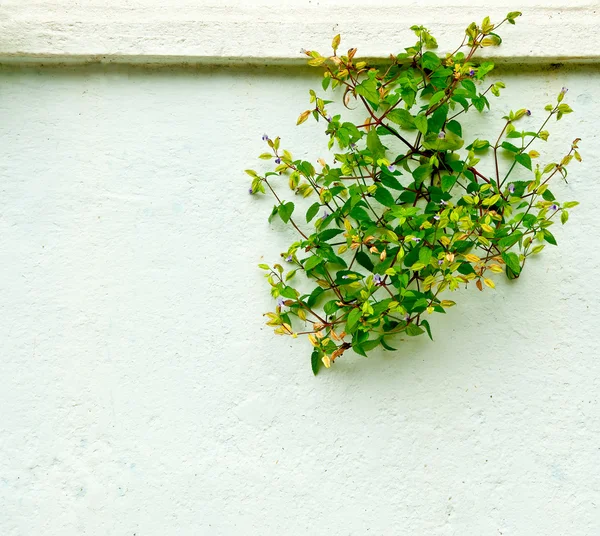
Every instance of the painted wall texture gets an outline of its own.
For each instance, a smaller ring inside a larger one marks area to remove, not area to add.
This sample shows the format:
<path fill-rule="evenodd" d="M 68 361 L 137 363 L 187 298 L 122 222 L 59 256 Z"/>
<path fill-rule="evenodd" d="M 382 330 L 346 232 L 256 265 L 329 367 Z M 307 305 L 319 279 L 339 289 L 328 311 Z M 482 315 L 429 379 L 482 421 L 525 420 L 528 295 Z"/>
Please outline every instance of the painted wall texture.
<path fill-rule="evenodd" d="M 473 132 L 483 132 L 485 120 L 497 126 L 507 109 L 530 106 L 532 126 L 563 85 L 575 112 L 554 127 L 547 148 L 559 152 L 579 136 L 584 160 L 555 191 L 563 200 L 581 200 L 567 225 L 554 230 L 559 243 L 531 261 L 519 281 L 499 283 L 496 291 L 461 291 L 456 309 L 433 321 L 435 343 L 423 338 L 402 342 L 398 353 L 379 353 L 368 359 L 348 354 L 317 379 L 311 375 L 308 342 L 275 337 L 261 315 L 275 305 L 256 263 L 275 261 L 293 236 L 283 225 L 266 223 L 271 201 L 250 196 L 244 168 L 256 166 L 263 133 L 282 136 L 286 148 L 313 159 L 326 154 L 326 140 L 317 124 L 293 125 L 317 79 L 310 71 L 292 68 L 3 67 L 0 71 L 0 531 L 3 536 L 58 535 L 427 535 L 594 536 L 600 533 L 600 435 L 597 280 L 600 265 L 598 203 L 600 195 L 597 167 L 600 68 L 577 65 L 553 69 L 516 66 L 497 74 L 508 86 L 493 112 L 472 120 Z"/>
<path fill-rule="evenodd" d="M 5 535 L 163 534 L 545 534 L 592 535 L 600 533 L 598 329 L 600 325 L 595 293 L 600 254 L 588 248 L 599 230 L 595 197 L 600 193 L 595 168 L 600 71 L 596 67 L 503 72 L 508 105 L 544 104 L 564 83 L 576 113 L 562 121 L 548 143 L 555 149 L 582 135 L 584 161 L 558 189 L 562 197 L 582 200 L 568 225 L 555 231 L 560 244 L 532 262 L 520 280 L 483 293 L 467 291 L 451 314 L 434 321 L 436 343 L 417 339 L 403 343 L 399 352 L 369 358 L 345 356 L 331 372 L 312 378 L 306 342 L 277 338 L 263 324 L 262 313 L 274 306 L 255 263 L 274 260 L 290 238 L 285 229 L 267 223 L 268 202 L 248 196 L 246 177 L 240 173 L 262 150 L 261 133 L 281 134 L 287 146 L 314 156 L 325 148 L 316 126 L 293 127 L 314 78 L 302 70 L 175 69 L 149 70 L 125 68 L 35 69 L 6 68 L 0 73 L 1 97 L 2 181 L 0 185 L 0 322 L 2 373 L 0 380 L 0 532 Z"/>
<path fill-rule="evenodd" d="M 82 58 L 113 62 L 215 61 L 222 62 L 274 61 L 299 62 L 299 48 L 326 49 L 335 33 L 340 33 L 368 56 L 385 57 L 413 42 L 412 24 L 419 24 L 433 29 L 444 51 L 454 50 L 456 40 L 471 20 L 481 21 L 488 14 L 494 22 L 502 20 L 508 11 L 523 11 L 524 16 L 520 23 L 510 29 L 511 38 L 500 48 L 484 52 L 505 61 L 600 61 L 600 54 L 596 40 L 590 38 L 600 23 L 600 11 L 596 2 L 589 0 L 487 0 L 483 6 L 474 6 L 471 0 L 268 0 L 111 0 L 3 0 L 0 6 L 0 58 L 7 60 L 42 57 L 46 61 L 58 61 Z"/>

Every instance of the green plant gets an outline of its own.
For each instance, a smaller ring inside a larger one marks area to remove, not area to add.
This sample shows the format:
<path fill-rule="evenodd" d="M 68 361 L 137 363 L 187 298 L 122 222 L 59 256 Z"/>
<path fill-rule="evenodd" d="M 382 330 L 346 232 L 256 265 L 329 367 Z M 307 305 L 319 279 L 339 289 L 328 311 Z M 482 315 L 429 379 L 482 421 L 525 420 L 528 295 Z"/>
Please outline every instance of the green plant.
<path fill-rule="evenodd" d="M 546 105 L 547 116 L 538 130 L 518 131 L 516 124 L 531 113 L 526 108 L 508 113 L 498 136 L 468 142 L 458 119 L 473 108 L 480 112 L 489 107 L 488 94 L 499 96 L 504 83 L 497 81 L 479 90 L 495 64 L 472 60 L 477 49 L 502 43 L 496 31 L 505 21 L 513 25 L 520 12 L 512 12 L 496 26 L 486 17 L 480 26 L 471 23 L 459 48 L 442 58 L 430 51 L 438 46 L 433 36 L 422 26 L 412 27 L 419 41 L 396 56 L 385 66 L 373 66 L 355 59 L 356 48 L 338 57 L 339 35 L 333 39 L 333 55 L 326 57 L 308 50 L 309 65 L 324 68 L 323 91 L 331 89 L 347 108 L 354 99 L 367 111 L 367 119 L 359 125 L 327 112 L 328 102 L 310 90 L 311 109 L 300 114 L 298 125 L 313 116 L 316 121 L 324 120 L 334 164 L 320 160 L 320 172 L 310 162 L 296 159 L 280 146 L 280 138 L 263 137 L 270 149 L 259 158 L 276 162 L 274 170 L 261 174 L 247 169 L 252 179 L 250 194 L 269 193 L 277 199 L 268 221 L 275 217 L 294 227 L 301 237 L 281 255 L 290 266 L 286 271 L 282 264 L 262 265 L 277 305 L 275 311 L 265 314 L 278 335 L 307 335 L 313 346 L 311 361 L 315 375 L 323 363 L 327 368 L 349 348 L 364 356 L 379 345 L 390 351 L 391 336 L 401 333 L 411 336 L 432 333 L 427 318 L 433 312 L 442 313 L 456 303 L 440 297 L 441 293 L 473 282 L 479 290 L 496 287 L 490 273 L 505 273 L 509 279 L 518 278 L 528 257 L 539 253 L 546 243 L 557 245 L 550 228 L 558 217 L 564 225 L 575 202 L 558 203 L 548 186 L 557 174 L 566 179 L 568 165 L 573 158 L 580 160 L 576 139 L 565 157 L 543 166 L 532 164 L 539 155 L 530 145 L 548 139 L 547 122 L 573 111 L 563 100 L 567 90 L 561 90 L 555 104 Z M 302 199 L 314 194 L 319 199 L 299 214 L 294 203 L 277 194 L 277 183 L 286 174 L 290 190 Z M 292 285 L 298 270 L 315 284 L 309 292 L 301 292 Z M 481 169 L 479 157 L 487 154 L 490 170 Z"/>

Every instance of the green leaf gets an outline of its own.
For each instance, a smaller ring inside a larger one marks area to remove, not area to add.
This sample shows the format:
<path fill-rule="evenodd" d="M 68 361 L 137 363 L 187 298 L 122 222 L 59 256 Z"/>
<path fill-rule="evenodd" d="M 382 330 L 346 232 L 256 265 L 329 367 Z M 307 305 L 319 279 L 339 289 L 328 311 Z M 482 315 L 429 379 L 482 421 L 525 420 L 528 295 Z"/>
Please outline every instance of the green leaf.
<path fill-rule="evenodd" d="M 517 254 L 513 252 L 503 252 L 501 256 L 506 264 L 514 273 L 518 275 L 521 271 L 521 266 L 519 260 L 519 258 Z"/>
<path fill-rule="evenodd" d="M 573 112 L 573 111 L 569 105 L 564 103 L 560 104 L 559 103 L 558 110 L 561 113 L 569 113 Z"/>
<path fill-rule="evenodd" d="M 446 192 L 450 191 L 455 184 L 459 176 L 455 175 L 444 175 L 441 179 L 441 185 L 442 191 Z"/>
<path fill-rule="evenodd" d="M 371 79 L 366 79 L 360 84 L 356 86 L 356 93 L 364 97 L 371 102 L 375 104 L 379 104 L 380 96 L 375 81 Z"/>
<path fill-rule="evenodd" d="M 402 191 L 404 188 L 398 180 L 398 179 L 385 170 L 380 174 L 380 180 L 383 185 L 389 188 Z"/>
<path fill-rule="evenodd" d="M 330 240 L 330 239 L 335 237 L 344 232 L 345 231 L 341 229 L 337 229 L 333 228 L 335 229 L 328 229 L 321 231 L 318 235 L 319 241 L 324 242 Z"/>
<path fill-rule="evenodd" d="M 318 212 L 320 207 L 320 203 L 317 202 L 310 206 L 306 213 L 306 221 L 307 223 L 311 221 L 316 215 Z"/>
<path fill-rule="evenodd" d="M 391 193 L 385 187 L 379 186 L 375 192 L 374 197 L 378 202 L 387 207 L 391 207 L 395 205 L 395 200 Z"/>
<path fill-rule="evenodd" d="M 292 202 L 288 202 L 280 205 L 279 204 L 278 211 L 279 215 L 284 222 L 288 223 L 294 210 L 294 205 Z"/>
<path fill-rule="evenodd" d="M 423 54 L 421 63 L 425 69 L 434 70 L 441 64 L 441 59 L 435 54 L 429 51 Z"/>
<path fill-rule="evenodd" d="M 285 297 L 289 299 L 295 299 L 299 296 L 298 295 L 297 291 L 291 287 L 287 286 L 285 286 L 280 292 L 281 296 Z"/>
<path fill-rule="evenodd" d="M 446 125 L 447 132 L 448 131 L 452 132 L 455 134 L 460 137 L 462 137 L 462 127 L 461 125 L 458 121 L 454 120 L 450 120 Z"/>
<path fill-rule="evenodd" d="M 436 104 L 441 101 L 443 100 L 446 95 L 444 90 L 440 91 L 439 91 L 432 96 L 429 102 L 429 108 L 433 107 Z"/>
<path fill-rule="evenodd" d="M 258 267 L 264 270 L 270 270 L 270 267 L 266 264 L 259 264 Z"/>
<path fill-rule="evenodd" d="M 400 94 L 402 99 L 409 108 L 410 108 L 414 105 L 416 98 L 416 93 L 412 88 L 408 87 L 403 87 Z"/>
<path fill-rule="evenodd" d="M 421 263 L 426 266 L 428 265 L 430 261 L 432 256 L 432 252 L 429 248 L 425 247 L 421 247 L 419 250 L 419 258 L 418 256 L 420 263 Z"/>
<path fill-rule="evenodd" d="M 306 271 L 310 270 L 314 268 L 323 262 L 322 258 L 315 255 L 309 257 L 304 264 L 304 268 Z"/>
<path fill-rule="evenodd" d="M 372 262 L 370 256 L 365 253 L 361 251 L 359 251 L 356 255 L 356 261 L 362 266 L 368 270 L 372 272 L 374 268 L 373 262 Z"/>
<path fill-rule="evenodd" d="M 515 279 L 519 277 L 519 273 L 515 273 L 508 265 L 505 267 L 505 271 L 508 279 L 511 280 Z"/>
<path fill-rule="evenodd" d="M 411 323 L 406 327 L 406 331 L 407 335 L 412 336 L 417 336 L 422 334 L 426 332 L 421 328 L 415 324 Z"/>
<path fill-rule="evenodd" d="M 481 96 L 476 98 L 472 98 L 472 103 L 475 108 L 481 113 L 487 104 L 489 108 L 489 106 L 487 100 L 484 96 Z"/>
<path fill-rule="evenodd" d="M 416 127 L 413 116 L 405 109 L 395 109 L 388 113 L 386 117 L 391 121 L 399 125 L 405 129 L 413 129 Z"/>
<path fill-rule="evenodd" d="M 432 166 L 429 164 L 422 164 L 415 169 L 412 173 L 416 184 L 419 185 L 425 180 L 431 176 L 432 170 Z"/>
<path fill-rule="evenodd" d="M 523 153 L 515 156 L 515 160 L 526 168 L 531 171 L 532 169 L 532 163 L 531 159 L 529 155 L 525 153 Z"/>
<path fill-rule="evenodd" d="M 490 147 L 490 144 L 488 140 L 484 140 L 476 139 L 471 145 L 472 148 L 476 151 L 481 151 L 486 149 Z"/>
<path fill-rule="evenodd" d="M 508 142 L 504 141 L 501 145 L 501 147 L 511 152 L 515 153 L 519 153 L 520 149 L 514 145 Z"/>
<path fill-rule="evenodd" d="M 430 325 L 428 321 L 426 320 L 422 320 L 421 323 L 422 326 L 424 326 L 430 339 L 433 341 Z"/>
<path fill-rule="evenodd" d="M 452 101 L 457 102 L 463 106 L 464 111 L 467 111 L 469 108 L 469 104 L 465 97 L 459 95 L 453 94 L 451 98 Z"/>
<path fill-rule="evenodd" d="M 371 217 L 369 215 L 363 208 L 357 206 L 352 209 L 352 211 L 348 214 L 352 217 L 358 221 L 371 221 Z"/>
<path fill-rule="evenodd" d="M 418 115 L 413 118 L 413 120 L 414 124 L 420 132 L 424 135 L 427 133 L 428 124 L 426 116 L 422 115 Z"/>
<path fill-rule="evenodd" d="M 516 231 L 511 234 L 507 236 L 500 239 L 498 243 L 499 248 L 504 249 L 508 249 L 519 241 L 524 234 L 520 231 Z"/>
<path fill-rule="evenodd" d="M 385 350 L 392 351 L 396 351 L 398 350 L 388 345 L 385 341 L 383 335 L 380 340 L 382 346 Z"/>
<path fill-rule="evenodd" d="M 377 347 L 380 343 L 380 339 L 379 338 L 371 340 L 368 340 L 360 344 L 360 348 L 365 352 L 365 356 L 367 352 L 372 350 Z M 356 346 L 352 348 L 356 351 Z"/>
<path fill-rule="evenodd" d="M 349 314 L 347 319 L 346 326 L 346 333 L 353 333 L 362 315 L 362 311 L 358 308 L 354 308 Z"/>
<path fill-rule="evenodd" d="M 367 136 L 367 147 L 371 152 L 375 161 L 385 157 L 385 148 L 381 142 L 376 130 L 371 128 Z"/>
<path fill-rule="evenodd" d="M 442 104 L 439 108 L 435 110 L 428 120 L 428 133 L 439 133 L 446 121 L 448 115 L 449 109 L 449 104 Z"/>
<path fill-rule="evenodd" d="M 461 84 L 469 94 L 469 97 L 476 97 L 477 92 L 476 87 L 472 80 L 468 79 L 461 80 Z"/>
<path fill-rule="evenodd" d="M 494 69 L 494 63 L 490 62 L 483 62 L 477 69 L 476 77 L 479 81 L 480 80 L 488 73 L 492 70 Z"/>
<path fill-rule="evenodd" d="M 306 302 L 307 306 L 311 308 L 314 306 L 319 298 L 325 291 L 324 289 L 318 286 L 314 288 L 314 289 L 309 296 Z"/>
<path fill-rule="evenodd" d="M 552 245 L 557 245 L 556 239 L 555 238 L 551 232 L 546 229 L 545 228 L 543 232 L 544 236 L 544 239 L 549 243 Z"/>
<path fill-rule="evenodd" d="M 464 143 L 462 139 L 451 131 L 446 131 L 444 137 L 440 138 L 435 133 L 431 133 L 425 136 L 423 144 L 426 148 L 439 151 L 451 150 L 452 151 L 460 149 Z"/>
<path fill-rule="evenodd" d="M 339 305 L 337 305 L 337 299 L 333 299 L 335 300 L 331 300 L 325 304 L 323 308 L 324 312 L 328 315 L 332 315 L 333 313 L 339 309 Z"/>
<path fill-rule="evenodd" d="M 316 348 L 312 353 L 311 356 L 311 365 L 312 371 L 315 376 L 318 374 L 320 368 L 321 362 L 320 355 L 319 357 L 319 352 Z"/>

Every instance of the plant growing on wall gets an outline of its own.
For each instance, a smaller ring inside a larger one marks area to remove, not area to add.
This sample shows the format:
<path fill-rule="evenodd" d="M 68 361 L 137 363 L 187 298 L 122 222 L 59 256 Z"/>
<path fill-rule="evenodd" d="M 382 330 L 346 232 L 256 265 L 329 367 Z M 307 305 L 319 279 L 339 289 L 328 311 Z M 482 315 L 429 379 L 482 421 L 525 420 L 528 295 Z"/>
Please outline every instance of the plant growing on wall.
<path fill-rule="evenodd" d="M 489 61 L 477 62 L 473 56 L 482 47 L 497 46 L 502 42 L 496 30 L 506 23 L 514 24 L 520 12 L 511 12 L 497 25 L 486 17 L 480 25 L 470 24 L 459 48 L 442 58 L 430 51 L 438 46 L 434 37 L 422 26 L 411 27 L 419 40 L 394 57 L 387 67 L 373 66 L 357 59 L 355 48 L 339 56 L 340 35 L 333 38 L 333 54 L 325 57 L 314 51 L 306 51 L 309 65 L 325 69 L 321 86 L 347 107 L 364 106 L 366 120 L 356 123 L 328 113 L 329 101 L 310 90 L 312 108 L 301 113 L 297 123 L 302 125 L 310 116 L 324 123 L 334 163 L 319 160 L 318 165 L 294 157 L 280 146 L 280 138 L 262 137 L 270 149 L 259 158 L 274 161 L 274 169 L 263 174 L 247 169 L 252 179 L 250 194 L 272 194 L 276 200 L 269 219 L 278 218 L 295 229 L 300 236 L 282 255 L 284 261 L 273 265 L 261 264 L 277 304 L 274 311 L 265 314 L 278 335 L 307 335 L 312 345 L 311 365 L 315 375 L 322 364 L 328 368 L 349 349 L 363 356 L 378 346 L 392 351 L 394 334 L 433 336 L 428 318 L 455 305 L 446 292 L 473 285 L 478 289 L 495 288 L 495 274 L 504 274 L 509 279 L 518 279 L 528 258 L 541 252 L 546 244 L 557 245 L 550 228 L 559 220 L 564 224 L 575 201 L 559 202 L 549 190 L 555 178 L 567 178 L 567 167 L 573 158 L 581 160 L 575 139 L 566 155 L 551 163 L 536 164 L 539 153 L 531 146 L 548 140 L 548 122 L 573 110 L 563 101 L 568 89 L 562 89 L 537 129 L 521 130 L 519 123 L 532 112 L 524 108 L 506 114 L 500 133 L 472 140 L 459 123 L 466 113 L 490 108 L 490 95 L 498 97 L 504 85 L 500 80 L 488 85 L 484 81 L 495 65 Z M 289 197 L 278 193 L 283 178 L 294 196 L 316 200 L 302 211 Z M 298 271 L 313 285 L 304 292 L 295 287 Z"/>

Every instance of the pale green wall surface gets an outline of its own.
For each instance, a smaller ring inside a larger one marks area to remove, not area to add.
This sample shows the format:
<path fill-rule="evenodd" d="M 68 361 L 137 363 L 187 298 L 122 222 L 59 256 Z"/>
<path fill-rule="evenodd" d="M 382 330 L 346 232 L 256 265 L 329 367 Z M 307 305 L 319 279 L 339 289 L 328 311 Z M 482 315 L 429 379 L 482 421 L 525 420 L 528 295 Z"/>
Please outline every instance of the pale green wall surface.
<path fill-rule="evenodd" d="M 262 134 L 281 135 L 285 148 L 313 160 L 326 154 L 326 137 L 314 122 L 295 128 L 296 117 L 308 104 L 308 90 L 319 82 L 309 70 L 289 69 L 80 67 L 76 68 L 3 68 L 0 72 L 0 449 L 0 534 L 7 536 L 130 535 L 147 536 L 180 535 L 548 535 L 591 536 L 600 534 L 600 431 L 597 280 L 600 265 L 597 161 L 600 69 L 576 65 L 568 68 L 515 68 L 496 74 L 509 86 L 489 115 L 473 116 L 472 132 L 482 134 L 489 118 L 497 126 L 508 109 L 531 108 L 526 125 L 539 125 L 544 107 L 566 85 L 574 113 L 553 126 L 547 148 L 559 154 L 578 136 L 584 162 L 572 166 L 568 184 L 560 183 L 553 190 L 560 199 L 581 201 L 566 226 L 555 225 L 559 248 L 547 247 L 516 282 L 499 281 L 496 291 L 461 290 L 455 309 L 432 320 L 435 343 L 423 338 L 402 342 L 398 353 L 379 353 L 368 359 L 349 354 L 315 379 L 310 370 L 308 341 L 275 337 L 261 315 L 275 305 L 256 263 L 276 261 L 294 235 L 276 222 L 267 224 L 270 201 L 250 196 L 244 168 L 261 166 L 255 157 L 263 151 Z"/>

